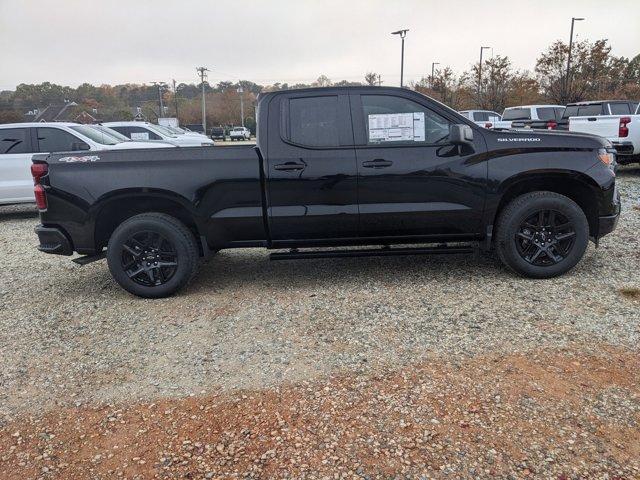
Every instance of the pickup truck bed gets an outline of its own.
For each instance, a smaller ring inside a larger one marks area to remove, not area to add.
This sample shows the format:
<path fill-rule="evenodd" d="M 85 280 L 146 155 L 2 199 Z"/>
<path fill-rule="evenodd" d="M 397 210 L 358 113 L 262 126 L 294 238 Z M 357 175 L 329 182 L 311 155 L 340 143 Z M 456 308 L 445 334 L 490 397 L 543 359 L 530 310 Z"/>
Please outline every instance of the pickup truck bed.
<path fill-rule="evenodd" d="M 133 157 L 130 152 L 103 151 L 98 154 L 99 158 L 88 165 L 82 162 L 55 164 L 55 156 L 50 157 L 49 180 L 51 187 L 47 194 L 49 213 L 64 212 L 65 229 L 73 241 L 75 251 L 84 254 L 92 254 L 106 246 L 109 231 L 134 211 L 145 209 L 155 210 L 168 207 L 172 202 L 177 217 L 185 219 L 179 212 L 180 207 L 189 212 L 189 221 L 203 237 L 211 239 L 211 248 L 242 246 L 264 246 L 266 237 L 263 219 L 259 157 L 254 146 L 244 146 L 228 146 L 217 148 L 196 147 L 178 148 L 171 155 L 167 151 L 139 150 Z M 54 215 L 50 221 L 58 222 Z"/>
<path fill-rule="evenodd" d="M 499 131 L 486 130 L 441 104 L 410 90 L 383 87 L 349 87 L 272 92 L 259 97 L 257 146 L 201 147 L 160 150 L 78 153 L 34 156 L 32 170 L 42 224 L 36 229 L 42 252 L 70 255 L 75 252 L 89 256 L 83 262 L 106 256 L 111 273 L 122 287 L 138 296 L 153 297 L 167 296 L 183 287 L 194 274 L 198 258 L 224 248 L 254 247 L 303 249 L 307 247 L 382 246 L 384 253 L 410 254 L 406 248 L 386 250 L 394 244 L 452 244 L 452 248 L 423 248 L 414 253 L 461 253 L 460 244 L 496 250 L 505 264 L 518 273 L 540 279 L 563 274 L 581 259 L 589 239 L 596 241 L 615 228 L 620 208 L 615 182 L 613 149 L 607 140 L 587 134 Z M 305 258 L 313 255 L 298 250 L 279 254 L 277 258 Z M 377 253 L 373 248 L 339 254 L 366 255 Z"/>

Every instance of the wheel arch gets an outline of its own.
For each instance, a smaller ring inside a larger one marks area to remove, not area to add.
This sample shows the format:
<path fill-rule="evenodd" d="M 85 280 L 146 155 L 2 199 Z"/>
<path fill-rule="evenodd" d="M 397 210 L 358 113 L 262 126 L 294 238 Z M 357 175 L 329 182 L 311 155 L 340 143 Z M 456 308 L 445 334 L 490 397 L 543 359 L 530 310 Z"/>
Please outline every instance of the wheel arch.
<path fill-rule="evenodd" d="M 185 198 L 170 191 L 146 189 L 140 190 L 127 189 L 112 192 L 106 197 L 102 198 L 97 202 L 92 216 L 95 220 L 94 227 L 94 240 L 97 252 L 106 246 L 114 230 L 123 222 L 129 218 L 139 214 L 155 212 L 169 215 L 181 221 L 193 234 L 200 249 L 200 255 L 204 254 L 200 240 L 203 228 L 191 203 Z"/>
<path fill-rule="evenodd" d="M 574 201 L 583 210 L 589 224 L 590 236 L 596 236 L 598 231 L 598 209 L 599 203 L 598 198 L 599 186 L 585 174 L 575 171 L 540 171 L 513 176 L 502 183 L 498 195 L 498 200 L 495 207 L 489 218 L 491 225 L 496 225 L 497 219 L 501 211 L 515 198 L 524 194 L 536 191 L 549 191 L 563 195 Z"/>

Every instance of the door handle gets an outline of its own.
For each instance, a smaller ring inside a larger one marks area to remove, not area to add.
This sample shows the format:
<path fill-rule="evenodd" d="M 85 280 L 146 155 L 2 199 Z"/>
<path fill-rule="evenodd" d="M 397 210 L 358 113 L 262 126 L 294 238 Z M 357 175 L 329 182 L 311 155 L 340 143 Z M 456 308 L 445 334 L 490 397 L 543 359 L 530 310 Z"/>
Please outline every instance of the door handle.
<path fill-rule="evenodd" d="M 274 169 L 280 171 L 297 171 L 305 169 L 305 165 L 301 163 L 293 162 L 286 162 L 286 163 L 274 165 Z"/>
<path fill-rule="evenodd" d="M 376 160 L 368 161 L 364 161 L 361 165 L 365 168 L 385 168 L 391 166 L 394 162 L 382 159 L 374 159 Z"/>

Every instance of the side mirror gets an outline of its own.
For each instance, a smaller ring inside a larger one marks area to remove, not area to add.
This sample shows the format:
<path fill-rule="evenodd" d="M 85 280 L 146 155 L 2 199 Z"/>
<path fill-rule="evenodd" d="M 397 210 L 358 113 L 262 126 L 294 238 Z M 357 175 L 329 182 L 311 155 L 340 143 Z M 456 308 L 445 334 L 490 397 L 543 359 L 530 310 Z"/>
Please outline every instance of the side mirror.
<path fill-rule="evenodd" d="M 463 124 L 454 124 L 450 126 L 449 139 L 449 143 L 456 145 L 473 145 L 473 131 L 470 126 Z"/>
<path fill-rule="evenodd" d="M 90 150 L 90 146 L 87 144 L 83 142 L 73 142 L 72 145 L 72 151 L 83 151 Z"/>

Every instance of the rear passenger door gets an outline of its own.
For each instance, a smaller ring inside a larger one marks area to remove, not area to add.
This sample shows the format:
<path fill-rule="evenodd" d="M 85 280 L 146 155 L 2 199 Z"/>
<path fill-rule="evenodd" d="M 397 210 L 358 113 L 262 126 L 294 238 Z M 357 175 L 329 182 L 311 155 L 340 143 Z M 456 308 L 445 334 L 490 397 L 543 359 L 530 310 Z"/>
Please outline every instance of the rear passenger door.
<path fill-rule="evenodd" d="M 291 241 L 305 241 L 310 244 L 331 242 L 332 240 L 358 237 L 357 171 L 348 95 L 337 90 L 333 93 L 324 92 L 313 95 L 306 93 L 276 95 L 270 103 L 268 113 L 269 123 L 266 162 L 268 216 L 270 232 L 274 245 L 285 245 Z"/>
<path fill-rule="evenodd" d="M 22 202 L 33 200 L 33 181 L 30 170 L 32 154 L 36 152 L 32 147 L 29 128 L 0 128 L 0 203 Z"/>

